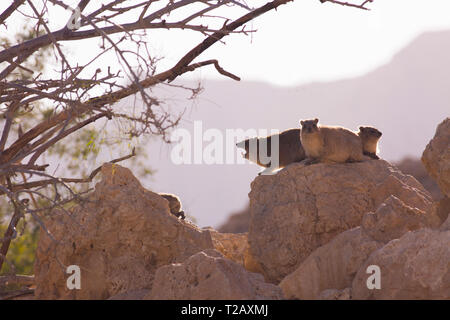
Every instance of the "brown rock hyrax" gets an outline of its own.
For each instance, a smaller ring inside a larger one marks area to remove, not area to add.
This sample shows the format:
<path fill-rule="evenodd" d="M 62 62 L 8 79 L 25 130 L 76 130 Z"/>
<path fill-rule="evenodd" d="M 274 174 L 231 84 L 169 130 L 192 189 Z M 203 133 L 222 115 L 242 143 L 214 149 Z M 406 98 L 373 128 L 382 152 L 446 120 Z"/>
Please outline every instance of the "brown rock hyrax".
<path fill-rule="evenodd" d="M 181 202 L 179 198 L 176 195 L 164 193 L 159 193 L 159 195 L 166 199 L 169 203 L 169 208 L 171 213 L 177 217 L 181 217 L 182 221 L 183 220 L 185 219 L 185 215 L 184 211 L 181 210 Z"/>
<path fill-rule="evenodd" d="M 360 126 L 358 134 L 361 139 L 363 147 L 363 154 L 370 157 L 374 159 L 381 159 L 377 156 L 378 148 L 378 142 L 382 135 L 380 131 L 373 127 L 364 126 Z"/>
<path fill-rule="evenodd" d="M 289 129 L 282 132 L 265 137 L 253 138 L 242 141 L 236 144 L 237 147 L 246 150 L 243 154 L 244 158 L 248 160 L 256 163 L 260 166 L 268 168 L 260 173 L 272 171 L 282 168 L 292 163 L 301 161 L 305 159 L 305 152 L 299 139 L 300 129 Z M 271 156 L 271 142 L 274 137 L 277 137 L 279 142 L 279 158 L 278 165 L 274 167 L 271 162 L 265 163 L 260 159 L 260 146 L 267 149 L 265 154 L 269 157 Z M 255 156 L 250 156 L 250 146 L 253 142 L 256 145 Z"/>
<path fill-rule="evenodd" d="M 301 142 L 306 154 L 307 159 L 306 164 L 309 164 L 319 162 L 337 163 L 352 162 L 358 162 L 364 159 L 362 144 L 360 137 L 354 132 L 342 127 L 328 126 L 318 126 L 318 119 L 306 120 L 299 121 L 302 127 L 300 137 Z"/>

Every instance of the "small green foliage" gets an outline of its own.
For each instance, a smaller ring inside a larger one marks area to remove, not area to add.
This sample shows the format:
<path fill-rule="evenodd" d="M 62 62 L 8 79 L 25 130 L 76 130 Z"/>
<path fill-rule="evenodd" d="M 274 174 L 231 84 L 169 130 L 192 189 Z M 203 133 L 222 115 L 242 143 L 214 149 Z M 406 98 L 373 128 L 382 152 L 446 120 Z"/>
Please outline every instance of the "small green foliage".
<path fill-rule="evenodd" d="M 17 274 L 22 274 L 29 275 L 33 274 L 33 269 L 39 231 L 39 226 L 26 226 L 23 234 L 19 234 L 22 226 L 19 224 L 16 238 L 12 240 L 6 258 L 9 263 L 4 262 L 2 269 L 0 271 L 0 275 L 10 273 L 14 271 Z M 2 238 L 7 228 L 5 225 L 0 225 L 0 231 Z M 10 264 L 14 265 L 14 269 L 13 271 Z"/>

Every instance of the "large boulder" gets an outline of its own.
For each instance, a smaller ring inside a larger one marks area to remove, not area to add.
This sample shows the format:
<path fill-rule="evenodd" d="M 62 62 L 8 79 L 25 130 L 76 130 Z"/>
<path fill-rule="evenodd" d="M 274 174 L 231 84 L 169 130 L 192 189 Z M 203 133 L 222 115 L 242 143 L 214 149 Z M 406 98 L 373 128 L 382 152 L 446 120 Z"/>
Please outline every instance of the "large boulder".
<path fill-rule="evenodd" d="M 442 223 L 438 215 L 430 208 L 429 212 L 425 212 L 414 207 L 409 206 L 395 196 L 391 195 L 385 202 L 380 205 L 375 213 L 370 212 L 364 215 L 362 220 L 361 225 L 365 233 L 373 239 L 385 243 L 391 240 L 399 238 L 408 231 L 411 231 L 426 227 L 437 228 Z"/>
<path fill-rule="evenodd" d="M 187 300 L 238 300 L 281 299 L 283 298 L 281 290 L 278 286 L 264 282 L 263 276 L 259 274 L 246 271 L 240 264 L 225 258 L 217 250 L 206 250 L 194 255 L 182 263 L 168 265 L 160 267 L 156 272 L 151 292 L 144 299 L 149 299 L 164 300 L 168 299 Z"/>
<path fill-rule="evenodd" d="M 371 254 L 367 261 L 361 266 L 352 283 L 352 299 L 450 299 L 450 230 L 436 230 L 425 228 L 414 231 L 408 232 L 399 239 L 393 240 L 380 249 Z M 380 269 L 380 289 L 369 289 L 367 285 L 368 276 L 367 267 L 376 264 Z"/>
<path fill-rule="evenodd" d="M 435 180 L 438 184 L 441 190 L 446 196 L 450 198 L 450 118 L 446 118 L 443 122 L 438 125 L 434 138 L 429 142 L 424 151 L 422 157 L 422 161 L 428 172 Z"/>
<path fill-rule="evenodd" d="M 199 251 L 213 248 L 213 243 L 209 232 L 203 231 L 186 221 L 180 220 L 170 213 L 168 202 L 158 194 L 145 189 L 127 168 L 112 164 L 106 164 L 101 168 L 102 180 L 96 184 L 94 192 L 78 205 L 69 210 L 54 210 L 41 230 L 36 255 L 35 269 L 36 287 L 36 297 L 40 299 L 106 299 L 117 294 L 151 288 L 155 270 L 160 266 L 176 262 L 181 262 Z M 68 290 L 65 282 L 69 276 L 64 269 L 70 265 L 78 265 L 81 270 L 81 289 Z"/>
<path fill-rule="evenodd" d="M 355 275 L 373 251 L 380 249 L 390 240 L 400 238 L 404 233 L 426 227 L 437 227 L 440 223 L 439 218 L 415 208 L 410 207 L 394 196 L 390 196 L 374 213 L 370 212 L 363 215 L 361 226 L 344 232 L 338 235 L 330 242 L 314 250 L 304 262 L 293 272 L 284 278 L 280 285 L 287 299 L 338 299 L 340 290 L 351 287 Z"/>
<path fill-rule="evenodd" d="M 263 273 L 261 266 L 255 258 L 251 254 L 249 249 L 248 240 L 248 233 L 222 233 L 218 232 L 211 228 L 204 228 L 204 230 L 208 230 L 211 234 L 212 240 L 213 240 L 214 248 L 222 254 L 227 258 L 242 265 L 247 270 L 251 272 Z"/>
<path fill-rule="evenodd" d="M 341 232 L 359 226 L 365 213 L 375 211 L 389 196 L 394 195 L 408 206 L 427 212 L 432 205 L 431 196 L 415 178 L 402 173 L 385 161 L 381 160 L 372 160 L 364 162 L 347 164 L 318 164 L 306 166 L 300 163 L 290 165 L 274 175 L 260 175 L 251 183 L 250 202 L 251 221 L 248 235 L 251 255 L 261 264 L 263 273 L 267 281 L 278 283 L 287 275 L 294 271 L 315 249 L 327 243 Z"/>
<path fill-rule="evenodd" d="M 325 299 L 324 295 L 329 296 L 330 292 L 320 294 L 326 290 L 335 290 L 334 295 L 338 291 L 347 287 L 351 287 L 352 281 L 356 273 L 371 253 L 375 250 L 383 246 L 383 243 L 371 239 L 360 227 L 345 231 L 338 235 L 330 242 L 318 248 L 293 272 L 284 278 L 280 284 L 284 294 L 287 299 Z"/>
<path fill-rule="evenodd" d="M 417 179 L 432 196 L 434 201 L 441 199 L 443 195 L 439 187 L 434 179 L 430 176 L 420 158 L 405 157 L 405 158 L 395 164 L 402 173 L 411 175 Z"/>
<path fill-rule="evenodd" d="M 247 233 L 242 233 L 238 234 L 232 233 L 221 233 L 211 228 L 204 228 L 204 230 L 208 230 L 211 235 L 215 249 L 220 252 L 223 256 L 240 264 L 244 266 L 248 250 L 248 246 Z"/>

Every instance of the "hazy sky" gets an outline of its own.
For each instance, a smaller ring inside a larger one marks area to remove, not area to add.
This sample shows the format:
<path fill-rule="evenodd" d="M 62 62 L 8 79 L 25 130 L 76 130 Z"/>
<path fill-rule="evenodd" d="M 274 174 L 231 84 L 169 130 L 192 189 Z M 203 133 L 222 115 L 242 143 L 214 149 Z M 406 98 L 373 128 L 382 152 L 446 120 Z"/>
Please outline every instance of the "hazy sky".
<path fill-rule="evenodd" d="M 247 29 L 252 28 L 259 30 L 251 36 L 235 35 L 226 38 L 226 44 L 216 44 L 201 55 L 197 61 L 213 58 L 217 58 L 225 69 L 238 75 L 244 80 L 256 80 L 282 85 L 295 85 L 307 82 L 332 80 L 363 74 L 386 62 L 398 51 L 419 34 L 426 31 L 450 28 L 450 0 L 375 0 L 370 6 L 371 12 L 327 3 L 323 4 L 318 0 L 295 0 L 274 11 L 266 14 L 249 24 Z M 154 54 L 166 57 L 160 65 L 160 70 L 173 65 L 184 53 L 202 40 L 202 35 L 194 31 L 152 31 L 147 34 Z M 82 42 L 66 42 L 62 44 L 73 53 L 77 61 L 87 61 L 95 50 L 85 50 L 92 45 L 99 44 L 99 39 Z M 50 4 L 51 14 L 49 22 L 54 31 L 63 26 L 70 16 L 70 12 L 56 11 Z M 213 78 L 224 78 L 211 67 L 207 67 L 185 76 L 196 79 Z M 103 59 L 105 65 L 118 66 L 112 53 Z M 250 6 L 257 7 L 268 1 L 248 1 Z M 10 1 L 1 1 L 0 10 L 4 9 Z M 71 0 L 66 2 L 74 6 L 79 0 Z M 85 12 L 90 12 L 91 3 Z M 0 27 L 0 32 L 4 32 L 4 27 Z M 9 30 L 15 26 L 10 23 Z M 161 0 L 160 4 L 167 3 Z"/>
<path fill-rule="evenodd" d="M 253 37 L 252 43 L 247 39 L 228 41 L 226 47 L 216 47 L 209 52 L 208 56 L 218 56 L 223 66 L 240 75 L 246 80 L 260 80 L 285 85 L 292 85 L 312 81 L 330 80 L 363 74 L 379 65 L 387 62 L 398 51 L 419 34 L 425 31 L 450 28 L 450 0 L 375 0 L 370 6 L 372 11 L 366 11 L 329 4 L 322 4 L 317 0 L 297 0 L 280 8 L 277 12 L 273 12 L 259 18 L 253 25 L 259 30 Z M 202 70 L 202 77 L 215 76 L 213 71 Z"/>
<path fill-rule="evenodd" d="M 313 81 L 324 81 L 359 75 L 389 61 L 392 56 L 422 32 L 450 28 L 450 0 L 376 0 L 370 5 L 371 11 L 366 11 L 330 4 L 323 4 L 316 0 L 294 0 L 294 2 L 280 7 L 279 11 L 273 11 L 258 18 L 253 24 L 253 28 L 259 30 L 251 37 L 235 35 L 226 40 L 226 45 L 216 45 L 204 53 L 201 58 L 218 58 L 223 67 L 239 76 L 244 80 L 257 80 L 282 85 L 293 85 Z M 165 52 L 165 56 L 175 61 L 184 52 L 175 49 L 165 41 L 159 39 L 160 46 Z M 196 78 L 222 77 L 212 68 L 204 68 L 193 76 Z M 191 37 L 178 37 L 179 44 L 178 48 L 190 47 Z M 249 1 L 256 6 L 264 1 Z"/>

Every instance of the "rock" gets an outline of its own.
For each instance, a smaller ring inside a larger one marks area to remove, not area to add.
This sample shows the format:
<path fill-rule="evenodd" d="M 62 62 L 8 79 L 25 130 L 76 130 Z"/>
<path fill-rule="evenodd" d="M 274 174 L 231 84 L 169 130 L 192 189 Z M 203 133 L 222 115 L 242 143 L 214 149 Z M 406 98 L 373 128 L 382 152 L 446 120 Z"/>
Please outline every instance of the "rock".
<path fill-rule="evenodd" d="M 237 234 L 231 233 L 220 233 L 215 230 L 211 228 L 204 228 L 204 230 L 208 230 L 211 234 L 213 241 L 215 249 L 223 254 L 227 258 L 236 262 L 244 266 L 245 269 L 251 272 L 259 273 L 263 273 L 261 265 L 258 262 L 251 254 L 249 249 L 248 240 L 248 233 Z"/>
<path fill-rule="evenodd" d="M 245 262 L 245 256 L 248 249 L 247 233 L 238 234 L 228 233 L 220 233 L 212 229 L 208 229 L 211 233 L 211 235 L 215 249 L 223 254 L 223 256 L 240 264 L 244 266 Z"/>
<path fill-rule="evenodd" d="M 346 288 L 342 290 L 333 289 L 329 289 L 322 291 L 319 295 L 319 299 L 322 300 L 350 300 L 351 298 L 351 288 Z"/>
<path fill-rule="evenodd" d="M 361 225 L 366 234 L 376 241 L 380 241 L 385 243 L 393 239 L 399 238 L 408 231 L 416 230 L 425 227 L 432 227 L 437 228 L 441 223 L 440 219 L 438 216 L 431 213 L 427 213 L 417 208 L 408 206 L 395 196 L 389 196 L 383 204 L 380 205 L 375 213 L 368 213 L 363 216 Z"/>
<path fill-rule="evenodd" d="M 407 157 L 395 164 L 402 173 L 411 175 L 419 181 L 424 187 L 432 196 L 434 201 L 437 201 L 443 197 L 443 195 L 440 190 L 439 187 L 433 178 L 429 175 L 424 166 L 422 162 L 419 158 L 413 158 Z"/>
<path fill-rule="evenodd" d="M 433 177 L 438 184 L 442 192 L 448 197 L 450 197 L 450 118 L 446 118 L 443 122 L 438 125 L 434 138 L 429 142 L 424 151 L 422 157 L 422 161 L 429 174 Z"/>
<path fill-rule="evenodd" d="M 300 164 L 292 164 L 274 175 L 258 176 L 252 183 L 249 195 L 251 218 L 248 239 L 251 253 L 261 266 L 266 280 L 273 283 L 279 283 L 284 277 L 292 272 L 317 248 L 327 243 L 341 232 L 359 226 L 365 213 L 372 212 L 392 194 L 409 206 L 427 212 L 432 205 L 431 196 L 415 178 L 403 174 L 384 160 L 371 160 L 367 162 L 343 164 L 318 164 L 307 166 Z"/>
<path fill-rule="evenodd" d="M 281 289 L 277 286 L 271 284 L 265 283 L 262 275 L 246 271 L 240 264 L 225 258 L 217 250 L 205 250 L 194 255 L 182 263 L 168 265 L 160 267 L 156 272 L 151 293 L 146 296 L 145 299 L 154 300 L 178 299 L 187 300 L 248 300 L 271 299 L 282 299 Z"/>
<path fill-rule="evenodd" d="M 399 239 L 392 240 L 383 247 L 372 253 L 367 261 L 361 266 L 352 283 L 352 299 L 450 299 L 450 231 L 424 228 L 407 233 Z M 381 274 L 381 289 L 368 289 L 367 281 L 370 274 L 366 273 L 367 267 L 371 265 L 379 266 Z"/>
<path fill-rule="evenodd" d="M 51 215 L 44 223 L 54 240 L 42 229 L 36 253 L 35 271 L 36 285 L 36 298 L 41 299 L 105 299 L 118 294 L 143 289 L 150 289 L 156 269 L 160 266 L 175 262 L 181 262 L 197 252 L 214 247 L 210 234 L 185 221 L 179 220 L 170 213 L 167 201 L 157 194 L 143 188 L 129 170 L 118 165 L 106 164 L 102 167 L 102 179 L 95 187 L 95 191 L 90 194 L 87 200 L 69 210 L 54 210 Z M 81 290 L 67 290 L 66 283 L 67 275 L 64 266 L 77 265 L 81 270 Z"/>
<path fill-rule="evenodd" d="M 449 230 L 450 230 L 450 215 L 449 215 L 444 223 L 440 226 L 440 230 L 444 231 Z"/>
<path fill-rule="evenodd" d="M 141 300 L 147 295 L 151 292 L 150 291 L 149 289 L 139 289 L 141 290 L 136 290 L 118 294 L 111 297 L 107 300 Z"/>
<path fill-rule="evenodd" d="M 409 206 L 423 211 L 427 211 L 431 208 L 432 200 L 431 195 L 426 191 L 423 188 L 417 180 L 411 176 L 407 175 L 404 176 L 404 182 L 394 175 L 389 175 L 385 180 L 374 188 L 371 195 L 374 201 L 375 209 L 389 197 L 393 195 L 402 200 Z"/>
<path fill-rule="evenodd" d="M 322 299 L 321 292 L 327 289 L 340 290 L 351 287 L 353 279 L 363 263 L 365 262 L 372 252 L 382 247 L 391 240 L 399 238 L 409 231 L 430 226 L 437 227 L 440 223 L 440 218 L 431 216 L 418 209 L 407 206 L 400 200 L 394 196 L 390 196 L 378 209 L 375 213 L 369 212 L 363 216 L 361 226 L 341 233 L 328 243 L 312 252 L 310 256 L 292 273 L 285 277 L 280 284 L 286 298 L 291 299 Z"/>
<path fill-rule="evenodd" d="M 287 299 L 323 299 L 321 292 L 327 289 L 332 289 L 338 291 L 347 287 L 350 287 L 355 274 L 373 251 L 383 246 L 382 242 L 375 241 L 362 231 L 360 227 L 345 231 L 337 236 L 329 243 L 316 249 L 296 270 L 284 278 L 280 284 L 284 294 Z"/>
<path fill-rule="evenodd" d="M 433 203 L 432 214 L 438 216 L 441 222 L 442 221 L 448 220 L 447 219 L 450 213 L 450 198 L 446 197 L 444 197 L 439 201 Z"/>

